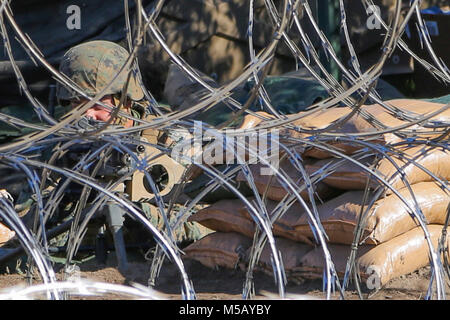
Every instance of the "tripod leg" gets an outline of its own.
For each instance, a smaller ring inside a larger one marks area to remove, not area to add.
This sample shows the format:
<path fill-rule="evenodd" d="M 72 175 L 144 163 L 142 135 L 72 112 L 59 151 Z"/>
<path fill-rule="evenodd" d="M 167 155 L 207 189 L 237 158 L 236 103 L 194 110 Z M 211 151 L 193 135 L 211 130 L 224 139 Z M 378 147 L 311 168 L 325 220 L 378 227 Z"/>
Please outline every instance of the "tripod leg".
<path fill-rule="evenodd" d="M 116 254 L 118 263 L 119 271 L 124 272 L 128 270 L 128 264 L 123 233 L 124 212 L 117 204 L 113 203 L 109 203 L 105 206 L 104 211 L 106 218 L 107 223 L 112 233 L 113 237 Z"/>
<path fill-rule="evenodd" d="M 102 264 L 106 264 L 107 256 L 106 246 L 105 239 L 104 231 L 104 227 L 103 225 L 100 229 L 95 241 L 95 254 L 97 262 L 97 263 Z"/>

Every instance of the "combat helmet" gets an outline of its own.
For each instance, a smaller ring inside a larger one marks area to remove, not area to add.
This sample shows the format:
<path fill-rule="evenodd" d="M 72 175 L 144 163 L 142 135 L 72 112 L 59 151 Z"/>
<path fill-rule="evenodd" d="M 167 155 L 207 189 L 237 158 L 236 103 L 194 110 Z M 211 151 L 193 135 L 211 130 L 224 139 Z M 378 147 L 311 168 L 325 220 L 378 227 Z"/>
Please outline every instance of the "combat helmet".
<path fill-rule="evenodd" d="M 64 55 L 60 64 L 59 70 L 77 84 L 88 95 L 93 97 L 105 88 L 125 63 L 129 55 L 126 49 L 115 43 L 108 41 L 97 40 L 80 44 L 68 50 Z M 127 95 L 131 100 L 138 101 L 144 98 L 144 94 L 132 70 L 127 90 Z M 59 101 L 66 101 L 78 98 L 80 95 L 76 92 L 58 83 L 56 90 L 56 95 Z M 122 72 L 111 87 L 104 94 L 120 94 L 126 81 L 128 76 L 127 72 Z"/>

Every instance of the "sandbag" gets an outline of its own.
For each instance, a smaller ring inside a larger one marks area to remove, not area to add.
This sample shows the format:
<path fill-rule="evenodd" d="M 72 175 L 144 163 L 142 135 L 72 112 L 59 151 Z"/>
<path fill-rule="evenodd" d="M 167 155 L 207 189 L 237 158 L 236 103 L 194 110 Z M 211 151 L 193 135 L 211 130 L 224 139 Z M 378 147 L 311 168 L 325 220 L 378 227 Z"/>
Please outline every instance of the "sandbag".
<path fill-rule="evenodd" d="M 403 148 L 399 150 L 405 153 L 406 156 L 430 171 L 431 173 L 444 180 L 450 180 L 450 151 L 435 147 L 421 146 L 410 148 Z M 394 162 L 399 166 L 404 173 L 406 178 L 411 185 L 419 182 L 434 181 L 434 178 L 413 163 L 394 158 Z M 377 169 L 386 179 L 390 179 L 398 170 L 388 159 L 384 158 L 377 164 Z M 397 189 L 404 187 L 405 185 L 401 179 L 400 174 L 397 174 L 392 183 L 392 186 Z"/>
<path fill-rule="evenodd" d="M 441 179 L 446 180 L 450 180 L 450 151 L 439 148 L 434 148 L 425 146 L 417 146 L 410 148 L 399 148 L 398 152 L 411 159 L 421 166 L 422 166 Z M 345 160 L 335 171 L 323 179 L 323 182 L 332 187 L 345 190 L 363 190 L 365 188 L 369 174 L 358 165 L 352 162 Z M 421 182 L 432 181 L 436 179 L 411 162 L 407 162 L 406 159 L 401 160 L 392 155 L 392 158 L 396 164 L 402 171 L 409 184 L 415 184 Z M 394 164 L 387 158 L 383 158 L 378 161 L 374 170 L 378 174 L 384 179 L 388 181 L 392 178 L 391 184 L 393 188 L 398 189 L 405 187 L 400 174 L 396 174 L 398 170 Z M 321 169 L 324 165 L 330 165 L 343 160 L 339 159 L 324 159 L 305 164 L 305 166 L 308 172 L 314 172 Z M 374 188 L 382 184 L 380 181 L 372 176 L 370 180 L 369 186 Z M 368 166 L 374 164 L 374 157 L 369 157 L 358 162 Z M 391 189 L 386 189 L 386 193 L 392 193 Z"/>
<path fill-rule="evenodd" d="M 334 159 L 325 159 L 305 164 L 306 171 L 313 173 L 320 170 L 324 167 L 334 166 L 336 163 L 340 163 L 331 174 L 328 174 L 322 181 L 327 185 L 334 188 L 344 190 L 362 190 L 366 188 L 368 173 L 360 166 L 351 161 L 333 158 Z M 375 160 L 374 156 L 363 159 L 357 161 L 367 167 L 371 167 Z M 380 184 L 374 179 L 370 179 L 369 186 L 373 188 L 377 187 Z"/>
<path fill-rule="evenodd" d="M 309 115 L 292 123 L 296 126 L 299 126 L 310 129 L 323 129 L 344 116 L 349 115 L 352 109 L 348 107 L 335 107 Z M 422 116 L 436 111 L 444 107 L 446 104 L 413 99 L 392 99 L 384 102 L 389 106 L 401 109 L 407 112 L 415 113 Z M 388 112 L 384 107 L 379 104 L 374 104 L 370 105 L 364 105 L 360 108 L 367 112 L 378 120 L 382 124 L 389 127 L 393 127 L 405 124 L 405 121 L 395 117 Z M 375 131 L 375 127 L 364 119 L 359 114 L 355 114 L 346 122 L 341 126 L 335 128 L 337 132 L 344 133 L 358 133 Z M 252 115 L 246 115 L 240 127 L 241 129 L 252 128 L 263 121 L 257 117 Z M 450 108 L 447 108 L 446 110 L 430 118 L 430 120 L 444 122 L 450 122 Z M 265 112 L 255 112 L 260 115 L 269 118 L 274 117 Z M 412 128 L 421 128 L 416 125 Z"/>
<path fill-rule="evenodd" d="M 349 107 L 334 107 L 323 111 L 317 112 L 295 121 L 291 124 L 306 129 L 324 129 L 339 119 L 349 115 L 353 110 Z M 415 114 L 420 117 L 443 108 L 444 104 L 423 101 L 410 99 L 396 99 L 386 101 L 387 104 Z M 367 133 L 378 131 L 377 127 L 367 121 L 359 114 L 354 114 L 343 124 L 332 129 L 333 132 L 344 134 Z M 389 127 L 395 127 L 406 124 L 406 121 L 396 118 L 388 112 L 379 104 L 364 105 L 360 108 L 368 113 L 384 126 Z M 363 148 L 360 144 L 343 142 L 329 142 L 328 144 L 345 154 L 349 155 Z M 310 147 L 304 153 L 305 156 L 321 159 L 329 158 L 334 155 L 328 151 L 314 147 Z M 390 144 L 399 142 L 402 139 L 391 133 L 387 133 L 373 138 L 371 142 L 381 144 Z M 427 120 L 446 122 L 450 122 L 450 108 Z M 420 134 L 421 130 L 428 131 L 430 130 L 418 125 L 414 125 L 408 128 L 418 130 L 416 137 L 429 138 L 439 135 Z M 293 130 L 287 130 L 289 137 L 308 137 L 310 134 L 300 133 Z"/>
<path fill-rule="evenodd" d="M 196 222 L 212 230 L 223 232 L 235 232 L 253 239 L 255 228 L 255 224 L 244 203 L 240 200 L 221 200 L 210 206 L 200 210 L 188 218 L 188 222 Z M 301 242 L 310 243 L 312 242 L 301 233 L 295 231 L 293 227 L 303 212 L 299 204 L 294 203 L 284 214 L 284 215 L 273 224 L 272 231 L 274 235 Z M 275 208 L 276 203 L 268 200 L 267 209 L 269 212 Z"/>
<path fill-rule="evenodd" d="M 363 255 L 358 260 L 359 270 L 363 277 L 367 277 L 376 274 L 382 286 L 394 278 L 413 272 L 418 269 L 429 265 L 429 248 L 425 239 L 422 228 L 416 226 L 416 228 L 374 248 Z M 439 225 L 427 225 L 431 239 L 435 251 L 437 248 L 438 242 L 441 236 L 443 226 Z M 447 237 L 446 242 L 448 247 L 449 238 Z"/>
<path fill-rule="evenodd" d="M 354 231 L 361 208 L 361 204 L 364 193 L 363 191 L 352 191 L 345 193 L 322 204 L 317 206 L 319 216 L 321 220 L 321 223 L 329 239 L 329 243 L 346 244 L 352 244 L 354 236 Z M 296 231 L 313 240 L 314 235 L 309 224 L 307 215 L 304 215 L 299 219 L 294 227 Z M 370 244 L 374 244 L 375 243 L 373 239 L 369 237 L 365 243 Z M 369 232 L 366 227 L 364 236 L 368 236 Z"/>
<path fill-rule="evenodd" d="M 4 224 L 0 223 L 0 246 L 4 245 L 4 244 L 10 240 L 15 236 L 15 232 L 11 230 L 7 227 Z"/>
<path fill-rule="evenodd" d="M 419 226 L 413 229 L 384 243 L 377 246 L 367 245 L 359 246 L 357 252 L 357 258 L 356 262 L 359 269 L 360 279 L 365 280 L 372 276 L 377 278 L 380 287 L 385 285 L 392 279 L 415 271 L 429 264 L 429 249 L 423 231 Z M 300 266 L 296 269 L 297 273 L 301 274 L 305 277 L 313 279 L 318 278 L 322 278 L 325 264 L 322 248 L 318 247 L 304 255 L 300 262 Z M 340 277 L 344 276 L 347 261 L 351 250 L 351 246 L 335 244 L 327 245 L 337 272 Z M 443 226 L 439 225 L 427 225 L 429 231 L 435 251 Z"/>
<path fill-rule="evenodd" d="M 288 124 L 305 129 L 323 129 L 330 126 L 336 121 L 352 113 L 352 108 L 348 107 L 333 107 L 323 111 L 315 112 L 303 118 L 294 121 Z M 361 114 L 355 113 L 346 121 L 330 130 L 339 134 L 351 134 L 375 132 L 380 130 L 371 121 L 367 121 Z M 421 116 L 440 109 L 446 105 L 442 104 L 434 103 L 419 100 L 398 99 L 386 101 L 387 104 L 400 108 L 408 112 Z M 395 117 L 388 112 L 379 104 L 364 105 L 360 108 L 370 115 L 383 125 L 389 128 L 399 126 L 408 123 Z M 328 147 L 336 148 L 339 152 L 350 155 L 366 146 L 354 142 L 329 141 L 327 143 Z M 301 152 L 306 157 L 310 157 L 318 159 L 326 159 L 334 156 L 332 152 L 316 147 L 309 147 L 302 145 L 307 149 Z M 311 135 L 307 133 L 303 133 L 290 129 L 282 129 L 279 134 L 281 143 L 292 144 L 292 138 L 305 138 Z M 235 127 L 242 130 L 254 128 L 264 121 L 255 115 L 245 115 Z M 371 137 L 370 142 L 378 144 L 388 144 L 397 143 L 403 139 L 392 133 L 387 133 Z M 421 130 L 431 131 L 418 125 L 413 125 L 407 130 L 416 129 L 416 137 L 429 138 L 439 135 L 439 133 L 432 135 L 421 133 Z M 450 121 L 450 108 L 432 118 L 429 120 L 440 121 Z M 274 119 L 272 116 L 264 112 L 255 112 L 260 116 Z M 220 159 L 220 163 L 225 163 L 225 153 Z M 248 159 L 250 155 L 246 154 L 244 158 Z M 217 117 L 217 112 L 214 112 L 214 117 Z"/>
<path fill-rule="evenodd" d="M 283 266 L 288 280 L 292 280 L 294 282 L 299 281 L 292 274 L 299 265 L 301 260 L 307 253 L 313 249 L 313 246 L 306 244 L 300 243 L 290 240 L 282 238 L 276 238 L 275 243 L 277 250 L 281 253 L 282 261 Z M 273 275 L 272 260 L 272 251 L 270 245 L 266 242 L 258 261 L 255 269 L 263 272 L 269 275 Z M 246 256 L 248 261 L 251 252 L 251 248 L 248 248 Z"/>
<path fill-rule="evenodd" d="M 406 205 L 394 193 L 376 201 L 368 214 L 366 224 L 363 230 L 364 244 L 381 244 L 416 227 L 416 223 L 408 213 Z M 323 227 L 329 238 L 330 243 L 350 244 L 353 242 L 354 232 L 361 210 L 364 191 L 349 191 L 323 204 L 318 206 L 318 211 Z M 424 182 L 411 186 L 418 205 L 429 224 L 444 224 L 447 212 L 447 208 L 450 203 L 450 196 L 436 184 L 432 182 Z M 313 236 L 305 214 L 298 219 L 298 224 L 294 227 L 297 232 L 301 233 L 309 238 Z M 408 189 L 398 191 L 411 207 L 415 209 L 414 202 Z M 368 207 L 364 205 L 364 211 Z"/>
<path fill-rule="evenodd" d="M 244 206 L 241 200 L 236 199 L 232 200 L 226 199 L 228 200 L 221 200 L 195 213 L 188 218 L 188 222 L 197 222 L 206 227 L 213 230 L 223 232 L 233 232 L 253 238 L 255 230 L 255 225 L 251 218 L 242 213 Z"/>
<path fill-rule="evenodd" d="M 447 104 L 434 102 L 415 99 L 393 99 L 385 102 L 398 108 L 422 115 L 429 114 L 433 112 L 437 111 L 442 108 Z M 447 108 L 442 112 L 429 119 L 436 121 L 446 122 L 450 121 L 450 108 Z"/>
<path fill-rule="evenodd" d="M 272 227 L 274 235 L 294 241 L 312 244 L 312 242 L 305 236 L 301 233 L 296 231 L 294 227 L 298 222 L 298 221 L 305 213 L 303 206 L 299 202 L 294 202 L 286 211 L 286 212 L 273 223 Z M 278 204 L 278 202 L 267 200 L 266 203 L 266 208 L 270 216 L 272 216 L 274 210 Z M 247 217 L 248 219 L 252 219 L 248 208 L 245 206 L 239 210 L 242 215 Z"/>
<path fill-rule="evenodd" d="M 260 164 L 248 165 L 254 178 L 254 182 L 259 194 L 262 195 L 267 191 L 267 198 L 274 201 L 281 201 L 288 194 L 293 194 L 290 189 L 286 190 L 280 182 L 276 175 L 268 175 L 262 174 L 262 170 L 269 168 Z M 300 172 L 293 166 L 289 160 L 283 160 L 279 165 L 286 175 L 290 177 L 295 186 L 299 187 L 303 182 L 303 177 Z M 323 182 L 314 184 L 317 197 L 323 200 L 328 199 L 336 195 L 336 191 L 332 188 Z M 245 175 L 241 172 L 239 172 L 236 177 L 236 182 L 247 182 Z M 305 189 L 299 194 L 305 201 L 309 201 L 308 190 Z M 309 175 L 312 171 L 307 169 L 307 165 L 305 165 L 305 169 Z"/>
<path fill-rule="evenodd" d="M 196 168 L 193 170 L 199 173 L 197 177 L 193 178 L 192 181 L 186 183 L 183 190 L 186 195 L 193 199 L 199 195 L 211 181 L 212 179 L 211 175 L 206 173 L 201 170 L 195 170 Z M 210 191 L 201 198 L 200 202 L 210 203 L 214 203 L 220 200 L 229 199 L 236 199 L 239 197 L 227 187 L 222 185 L 218 185 L 217 187 Z M 230 184 L 239 192 L 244 196 L 248 197 L 253 195 L 253 191 L 249 188 L 247 184 L 237 181 L 229 181 Z M 224 172 L 228 168 L 235 166 L 235 165 L 221 165 L 216 167 L 217 171 Z"/>
<path fill-rule="evenodd" d="M 308 279 L 312 279 L 323 278 L 323 273 L 326 266 L 322 247 L 319 246 L 310 251 L 302 257 L 298 266 L 292 270 L 296 275 L 296 277 L 302 277 Z M 327 247 L 330 253 L 336 272 L 339 277 L 343 277 L 345 273 L 348 258 L 351 252 L 351 246 L 336 244 L 327 244 Z M 363 255 L 373 249 L 374 245 L 362 245 L 358 247 L 357 254 L 357 258 Z"/>
<path fill-rule="evenodd" d="M 290 124 L 305 129 L 312 130 L 325 129 L 340 119 L 345 117 L 351 114 L 352 110 L 350 107 L 334 107 L 328 109 L 313 113 L 303 118 L 294 121 Z M 377 131 L 375 127 L 368 123 L 367 121 L 357 114 L 353 114 L 350 118 L 330 130 L 337 133 L 350 134 L 368 132 L 373 132 Z M 362 148 L 360 144 L 345 142 L 330 142 L 326 143 L 332 147 L 336 148 L 343 153 L 349 155 Z M 308 147 L 303 154 L 304 156 L 322 159 L 330 158 L 334 155 L 328 151 L 315 147 Z M 291 138 L 308 138 L 311 134 L 307 133 L 303 133 L 290 129 L 286 129 L 280 136 L 282 141 L 285 134 Z M 384 137 L 381 136 L 374 140 L 375 143 L 385 143 Z"/>
<path fill-rule="evenodd" d="M 265 112 L 259 111 L 260 112 L 255 112 L 256 115 L 250 114 L 245 115 L 242 120 L 241 124 L 236 128 L 238 129 L 251 129 L 255 127 L 264 121 L 261 117 L 271 119 L 275 119 L 271 115 Z"/>
<path fill-rule="evenodd" d="M 325 262 L 322 247 L 316 247 L 280 238 L 276 240 L 276 246 L 281 253 L 283 265 L 286 272 L 287 279 L 296 282 L 301 282 L 307 279 L 315 279 L 323 277 L 323 271 L 325 266 Z M 336 271 L 341 278 L 344 275 L 347 261 L 350 251 L 350 246 L 335 244 L 328 244 L 327 246 L 333 261 Z M 266 244 L 262 251 L 260 258 L 257 265 L 257 269 L 271 275 L 273 275 L 271 257 L 272 253 L 268 244 Z M 363 245 L 358 248 L 357 257 L 359 257 L 367 252 L 375 246 Z M 248 260 L 251 248 L 249 248 L 246 255 Z"/>
<path fill-rule="evenodd" d="M 246 250 L 250 247 L 252 242 L 251 239 L 237 233 L 232 233 L 214 232 L 195 242 L 183 249 L 186 254 L 184 258 L 196 260 L 207 267 L 214 269 L 221 267 L 233 269 L 237 266 L 241 259 L 245 257 Z"/>
<path fill-rule="evenodd" d="M 350 155 L 357 151 L 361 149 L 361 145 L 355 144 L 342 143 L 332 142 L 327 143 L 327 147 L 333 148 L 336 151 L 342 153 L 346 155 Z M 309 147 L 303 152 L 303 156 L 318 159 L 327 159 L 333 157 L 332 153 L 326 150 L 315 147 Z M 376 142 L 380 142 L 380 140 L 376 140 Z"/>

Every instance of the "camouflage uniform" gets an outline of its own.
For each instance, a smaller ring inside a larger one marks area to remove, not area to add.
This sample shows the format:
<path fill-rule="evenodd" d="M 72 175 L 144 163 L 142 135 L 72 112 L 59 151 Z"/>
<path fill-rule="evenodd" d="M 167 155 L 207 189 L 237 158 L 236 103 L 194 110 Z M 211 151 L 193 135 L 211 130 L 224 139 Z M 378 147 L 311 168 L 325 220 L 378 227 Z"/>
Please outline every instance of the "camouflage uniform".
<path fill-rule="evenodd" d="M 105 88 L 126 62 L 129 54 L 125 49 L 117 44 L 106 41 L 92 41 L 75 46 L 66 52 L 62 59 L 60 66 L 60 72 L 64 74 L 79 86 L 88 96 L 93 97 Z M 130 99 L 136 101 L 143 99 L 144 95 L 142 90 L 139 85 L 134 72 L 129 81 L 127 94 Z M 128 75 L 124 69 L 109 89 L 105 91 L 104 95 L 121 93 Z M 58 84 L 56 94 L 59 100 L 71 100 L 79 98 L 79 94 L 63 86 Z"/>
<path fill-rule="evenodd" d="M 64 56 L 60 65 L 60 72 L 64 74 L 79 86 L 88 96 L 93 97 L 105 88 L 108 84 L 117 74 L 120 69 L 125 63 L 130 54 L 125 49 L 117 44 L 106 41 L 93 41 L 78 45 L 70 49 Z M 187 222 L 176 231 L 174 231 L 176 240 L 180 242 L 187 241 L 196 240 L 211 232 L 211 230 L 207 229 L 196 223 Z M 131 110 L 133 116 L 140 118 L 144 115 L 142 108 L 137 108 L 136 102 L 143 99 L 144 95 L 134 72 L 132 72 L 128 82 L 127 93 L 128 98 L 133 102 Z M 126 70 L 118 76 L 110 88 L 103 95 L 113 95 L 118 97 L 121 93 L 128 77 Z M 137 203 L 149 220 L 157 227 L 161 227 L 162 218 L 158 210 L 150 210 L 150 204 L 146 203 Z M 77 101 L 81 95 L 58 84 L 56 92 L 57 98 L 61 102 Z M 120 124 L 116 122 L 113 124 Z"/>
<path fill-rule="evenodd" d="M 74 82 L 87 96 L 92 97 L 104 90 L 109 83 L 115 78 L 113 84 L 104 92 L 104 96 L 109 95 L 113 95 L 118 102 L 119 96 L 123 90 L 128 78 L 128 73 L 125 68 L 119 75 L 118 73 L 125 64 L 129 56 L 127 50 L 115 43 L 107 41 L 97 40 L 78 45 L 68 50 L 64 55 L 60 64 L 60 71 Z M 131 71 L 127 86 L 127 97 L 132 101 L 138 101 L 144 99 L 144 94 L 138 82 L 135 72 Z M 75 101 L 79 100 L 81 96 L 77 92 L 59 84 L 56 89 L 56 95 L 59 101 L 63 105 L 70 101 Z M 124 124 L 126 119 L 118 117 L 112 124 Z M 136 114 L 136 108 L 133 108 L 132 116 L 142 116 L 143 109 L 139 110 L 141 114 Z"/>

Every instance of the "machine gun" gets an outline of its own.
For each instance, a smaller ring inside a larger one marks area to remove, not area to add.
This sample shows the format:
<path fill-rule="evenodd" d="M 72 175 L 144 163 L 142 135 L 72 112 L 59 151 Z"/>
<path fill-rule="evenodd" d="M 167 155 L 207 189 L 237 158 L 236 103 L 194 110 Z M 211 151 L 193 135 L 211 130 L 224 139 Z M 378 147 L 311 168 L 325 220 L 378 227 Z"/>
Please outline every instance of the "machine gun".
<path fill-rule="evenodd" d="M 108 152 L 103 155 L 102 164 L 93 177 L 101 184 L 106 185 L 129 174 L 134 170 L 133 174 L 124 181 L 122 189 L 118 191 L 133 201 L 143 201 L 151 202 L 155 195 L 146 180 L 144 173 L 136 169 L 134 157 L 115 148 L 111 148 Z M 146 169 L 152 178 L 159 191 L 161 197 L 170 196 L 170 193 L 183 175 L 185 168 L 167 155 L 162 155 L 148 162 Z M 125 219 L 123 209 L 112 201 L 108 201 L 101 211 L 96 214 L 106 225 L 112 233 L 118 264 L 121 271 L 127 270 L 128 266 L 123 230 Z M 55 161 L 54 165 L 72 170 L 86 154 L 94 152 L 104 145 L 104 141 L 93 141 L 75 144 L 65 150 L 62 156 Z M 54 238 L 70 229 L 74 218 L 67 219 L 57 214 L 54 223 L 48 220 L 49 226 L 47 233 L 47 239 Z M 69 203 L 79 201 L 84 186 L 79 183 L 71 181 L 64 190 L 63 200 L 59 203 L 58 208 L 65 208 Z M 130 138 L 130 143 L 122 143 L 138 157 L 150 159 L 161 152 L 157 149 L 145 144 L 134 143 Z M 78 124 L 80 129 L 95 130 L 105 123 L 82 117 Z M 95 247 L 95 254 L 102 260 L 106 257 L 104 253 L 106 246 L 105 239 L 99 232 Z M 1 256 L 0 263 L 20 256 L 23 252 L 23 247 L 18 247 Z M 91 190 L 82 214 L 86 212 L 98 194 L 96 190 Z M 51 179 L 59 185 L 66 179 L 60 175 L 59 179 Z M 145 134 L 139 137 L 137 135 L 135 141 L 145 141 Z M 52 248 L 51 252 L 59 252 L 57 248 Z M 95 163 L 90 165 L 89 169 L 94 167 Z M 152 210 L 157 208 L 152 206 Z"/>
<path fill-rule="evenodd" d="M 159 150 L 144 143 L 136 143 L 147 139 L 139 134 L 128 142 L 121 143 L 126 149 L 135 152 L 133 156 L 116 148 L 109 148 L 107 152 L 102 154 L 101 164 L 97 169 L 93 177 L 101 184 L 106 185 L 128 175 L 118 191 L 125 195 L 130 201 L 143 201 L 152 202 L 155 196 L 154 192 L 147 181 L 144 173 L 136 169 L 136 157 L 140 159 L 145 158 L 150 159 L 158 155 L 158 157 L 148 162 L 146 170 L 151 177 L 161 197 L 170 196 L 170 193 L 183 175 L 185 168 L 166 155 L 161 155 Z M 105 219 L 106 224 L 113 235 L 114 245 L 119 266 L 119 270 L 127 270 L 127 262 L 123 229 L 125 219 L 123 210 L 113 201 L 108 201 L 99 215 Z M 93 141 L 86 143 L 73 144 L 58 161 L 57 165 L 70 169 L 77 165 L 86 154 L 94 152 L 105 145 L 104 141 Z M 83 189 L 82 185 L 72 181 L 66 189 L 66 201 L 79 200 Z M 78 124 L 81 129 L 90 130 L 96 130 L 105 123 L 82 117 Z M 92 190 L 86 204 L 87 208 L 93 201 L 98 193 Z M 92 164 L 90 169 L 96 166 Z M 96 251 L 102 250 L 96 247 Z M 101 243 L 97 247 L 101 247 Z"/>
<path fill-rule="evenodd" d="M 150 186 L 143 172 L 135 170 L 136 166 L 135 156 L 139 159 L 147 158 L 148 163 L 146 169 L 158 189 L 159 195 L 164 198 L 168 196 L 174 187 L 179 181 L 184 172 L 185 168 L 180 164 L 168 156 L 163 154 L 156 148 L 144 143 L 129 142 L 123 144 L 127 149 L 133 151 L 135 157 L 113 148 L 109 153 L 104 155 L 104 163 L 96 173 L 95 177 L 98 181 L 106 183 L 117 179 L 134 172 L 125 182 L 125 192 L 131 201 L 151 201 L 155 196 L 154 191 Z M 92 142 L 79 144 L 71 146 L 60 160 L 58 165 L 67 168 L 72 168 L 89 152 L 93 152 L 105 144 L 101 141 L 94 141 Z M 97 129 L 105 123 L 88 118 L 83 117 L 78 124 L 79 128 L 93 130 Z M 147 142 L 145 129 L 142 135 L 136 134 L 133 140 Z M 74 189 L 70 189 L 71 193 L 75 196 L 79 193 L 76 189 L 80 189 L 79 183 Z M 107 128 L 112 128 L 115 126 L 110 126 Z"/>

